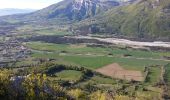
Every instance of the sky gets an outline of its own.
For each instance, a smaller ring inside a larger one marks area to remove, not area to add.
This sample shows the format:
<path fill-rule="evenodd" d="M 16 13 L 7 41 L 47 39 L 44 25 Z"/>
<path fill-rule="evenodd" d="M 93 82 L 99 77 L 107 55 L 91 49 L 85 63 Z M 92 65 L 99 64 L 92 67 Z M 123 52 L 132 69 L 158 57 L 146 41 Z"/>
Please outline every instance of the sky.
<path fill-rule="evenodd" d="M 0 9 L 7 8 L 14 8 L 25 9 L 29 8 L 30 9 L 41 9 L 46 7 L 50 5 L 58 2 L 62 0 L 0 0 L 1 4 L 0 2 Z"/>

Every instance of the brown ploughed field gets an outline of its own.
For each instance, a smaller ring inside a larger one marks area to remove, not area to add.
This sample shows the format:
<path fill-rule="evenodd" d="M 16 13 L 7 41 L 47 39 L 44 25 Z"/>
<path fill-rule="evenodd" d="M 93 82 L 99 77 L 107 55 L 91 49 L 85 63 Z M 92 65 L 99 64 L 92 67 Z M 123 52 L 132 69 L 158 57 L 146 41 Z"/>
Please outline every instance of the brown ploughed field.
<path fill-rule="evenodd" d="M 139 81 L 143 81 L 144 79 L 144 77 L 141 71 L 129 70 L 127 70 L 122 67 L 118 64 L 117 63 L 113 63 L 113 64 L 108 65 L 98 69 L 96 71 L 100 73 L 111 77 L 125 80 L 130 80 L 128 81 L 132 80 Z"/>

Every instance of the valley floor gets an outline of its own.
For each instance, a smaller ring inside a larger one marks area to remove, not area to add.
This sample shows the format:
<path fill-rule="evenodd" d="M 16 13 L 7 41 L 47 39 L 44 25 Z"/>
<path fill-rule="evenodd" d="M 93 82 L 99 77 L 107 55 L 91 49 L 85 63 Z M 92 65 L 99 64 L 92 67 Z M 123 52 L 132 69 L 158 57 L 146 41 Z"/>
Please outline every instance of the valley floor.
<path fill-rule="evenodd" d="M 165 84 L 163 86 L 161 83 L 164 78 L 164 66 L 170 63 L 170 52 L 166 49 L 169 48 L 169 43 L 161 42 L 163 43 L 153 42 L 152 46 L 150 41 L 143 45 L 143 42 L 139 43 L 134 41 L 127 43 L 128 40 L 121 39 L 90 37 L 86 37 L 82 36 L 78 37 L 74 36 L 62 36 L 58 37 L 52 36 L 37 36 L 35 37 L 29 37 L 28 41 L 19 41 L 18 46 L 24 48 L 27 52 L 25 57 L 18 59 L 10 65 L 10 63 L 8 67 L 15 73 L 20 74 L 34 72 L 39 72 L 47 74 L 48 79 L 54 84 L 61 84 L 65 87 L 82 89 L 87 92 L 90 93 L 89 91 L 94 91 L 96 90 L 87 90 L 87 86 L 90 89 L 89 85 L 98 89 L 106 91 L 107 90 L 121 94 L 125 95 L 131 98 L 137 97 L 144 98 L 143 95 L 147 98 L 151 98 L 156 100 L 160 100 L 162 98 Z M 165 49 L 153 50 L 152 47 L 156 47 L 167 48 Z M 61 39 L 64 39 L 61 44 Z M 54 65 L 56 66 L 50 66 L 50 64 Z"/>

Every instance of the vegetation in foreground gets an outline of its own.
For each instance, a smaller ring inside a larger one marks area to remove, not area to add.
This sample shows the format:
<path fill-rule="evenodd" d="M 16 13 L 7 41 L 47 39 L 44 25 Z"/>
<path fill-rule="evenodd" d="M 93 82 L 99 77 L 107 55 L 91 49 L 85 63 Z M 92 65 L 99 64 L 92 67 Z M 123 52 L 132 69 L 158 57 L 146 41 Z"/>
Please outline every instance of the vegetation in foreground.
<path fill-rule="evenodd" d="M 166 87 L 162 80 L 167 75 L 163 75 L 162 65 L 163 66 L 170 62 L 162 57 L 169 56 L 169 52 L 150 51 L 136 50 L 132 49 L 132 48 L 97 45 L 79 44 L 58 44 L 39 42 L 28 42 L 22 44 L 31 51 L 29 56 L 28 56 L 23 60 L 18 61 L 10 66 L 5 66 L 1 71 L 2 80 L 0 84 L 2 84 L 1 92 L 0 96 L 5 99 L 17 98 L 26 99 L 71 99 L 75 100 L 79 99 L 84 100 L 82 99 L 97 100 L 95 99 L 104 100 L 120 100 L 129 99 L 150 100 L 152 99 L 157 100 L 161 100 L 161 97 L 168 98 L 168 92 L 163 91 L 169 91 Z M 99 73 L 95 72 L 95 70 L 112 63 L 116 63 L 120 64 L 124 68 L 130 70 L 137 70 L 142 71 L 145 77 L 144 81 L 140 82 L 133 80 L 128 81 L 119 79 L 112 78 L 108 76 L 102 75 Z M 162 78 L 159 76 L 165 76 Z M 13 92 L 11 90 L 17 90 Z M 6 79 L 4 76 L 7 75 Z"/>
<path fill-rule="evenodd" d="M 35 100 L 39 99 L 48 100 L 56 100 L 54 99 L 61 100 L 69 99 L 74 100 L 87 100 L 85 99 L 92 100 L 108 100 L 106 99 L 113 100 L 129 100 L 133 99 L 144 100 L 161 100 L 162 93 L 160 88 L 151 84 L 148 85 L 141 82 L 129 81 L 125 81 L 111 78 L 100 74 L 88 69 L 81 67 L 76 66 L 72 66 L 58 65 L 50 63 L 45 63 L 36 67 L 24 68 L 1 69 L 0 72 L 0 97 L 3 99 L 8 100 L 12 99 L 15 100 L 22 99 Z M 79 75 L 80 77 L 75 78 L 75 76 Z"/>

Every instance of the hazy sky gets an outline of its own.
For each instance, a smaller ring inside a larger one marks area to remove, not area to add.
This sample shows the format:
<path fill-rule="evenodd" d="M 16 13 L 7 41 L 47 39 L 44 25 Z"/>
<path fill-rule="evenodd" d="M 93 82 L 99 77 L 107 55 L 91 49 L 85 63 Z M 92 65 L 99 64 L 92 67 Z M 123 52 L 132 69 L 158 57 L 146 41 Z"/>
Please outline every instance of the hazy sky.
<path fill-rule="evenodd" d="M 46 7 L 50 5 L 58 2 L 62 0 L 0 0 L 1 1 L 0 5 L 0 9 L 5 8 L 27 8 L 36 9 L 40 9 Z"/>

